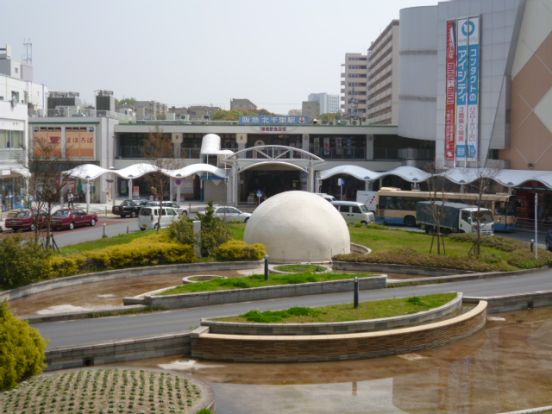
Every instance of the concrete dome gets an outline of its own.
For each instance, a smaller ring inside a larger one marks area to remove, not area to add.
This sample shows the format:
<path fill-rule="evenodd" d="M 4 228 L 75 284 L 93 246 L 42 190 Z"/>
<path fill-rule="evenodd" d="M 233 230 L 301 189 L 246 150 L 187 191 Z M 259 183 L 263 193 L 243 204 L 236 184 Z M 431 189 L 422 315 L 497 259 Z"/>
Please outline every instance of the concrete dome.
<path fill-rule="evenodd" d="M 268 199 L 255 209 L 246 226 L 244 240 L 249 243 L 262 243 L 266 246 L 271 262 L 310 262 L 329 261 L 334 254 L 350 253 L 350 237 L 347 225 L 340 213 L 327 201 L 315 194 L 302 191 L 290 191 L 278 194 Z"/>

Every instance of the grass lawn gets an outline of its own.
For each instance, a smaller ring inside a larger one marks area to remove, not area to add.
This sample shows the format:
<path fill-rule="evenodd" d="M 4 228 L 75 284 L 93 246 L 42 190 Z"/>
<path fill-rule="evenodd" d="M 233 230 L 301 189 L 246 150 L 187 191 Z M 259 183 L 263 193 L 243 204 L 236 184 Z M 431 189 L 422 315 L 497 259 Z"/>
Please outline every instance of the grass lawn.
<path fill-rule="evenodd" d="M 429 295 L 364 302 L 360 303 L 358 308 L 354 309 L 352 304 L 344 304 L 322 307 L 306 308 L 296 307 L 279 311 L 261 311 L 253 310 L 239 316 L 220 318 L 216 320 L 231 322 L 281 323 L 314 323 L 351 321 L 375 319 L 402 315 L 411 314 L 439 307 L 451 301 L 456 297 L 456 293 L 442 293 Z"/>
<path fill-rule="evenodd" d="M 356 275 L 337 273 L 323 273 L 317 274 L 313 273 L 283 274 L 273 274 L 270 275 L 268 280 L 264 280 L 264 275 L 255 275 L 237 278 L 219 279 L 204 282 L 185 284 L 179 286 L 161 293 L 161 295 L 168 295 L 186 293 L 225 290 L 239 289 L 278 285 L 328 281 L 344 279 L 350 279 L 355 276 L 360 277 L 369 277 L 373 274 L 356 274 Z"/>
<path fill-rule="evenodd" d="M 245 228 L 246 225 L 243 223 L 239 223 L 233 222 L 235 223 L 228 223 L 228 226 L 230 230 L 231 238 L 234 239 L 239 240 L 243 240 L 244 236 Z"/>
<path fill-rule="evenodd" d="M 310 273 L 323 272 L 327 270 L 326 267 L 321 266 L 312 264 L 294 264 L 290 265 L 282 265 L 274 266 L 274 269 L 279 271 L 293 273 Z"/>
<path fill-rule="evenodd" d="M 119 235 L 117 236 L 107 238 L 103 238 L 93 241 L 85 242 L 64 247 L 59 250 L 60 255 L 70 255 L 111 246 L 116 245 L 126 244 L 138 238 L 149 236 L 157 232 L 154 230 L 148 230 L 144 231 L 140 231 L 132 233 Z M 161 229 L 160 234 L 168 231 L 164 229 Z"/>

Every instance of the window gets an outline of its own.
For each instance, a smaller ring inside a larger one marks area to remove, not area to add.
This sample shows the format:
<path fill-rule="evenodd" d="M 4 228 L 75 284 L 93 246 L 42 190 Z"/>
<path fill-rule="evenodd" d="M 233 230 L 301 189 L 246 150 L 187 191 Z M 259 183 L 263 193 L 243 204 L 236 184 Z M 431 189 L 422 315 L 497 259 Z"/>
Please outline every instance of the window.
<path fill-rule="evenodd" d="M 361 212 L 360 208 L 357 206 L 353 206 L 352 208 L 352 212 L 355 213 L 360 214 Z"/>
<path fill-rule="evenodd" d="M 13 148 L 23 148 L 23 131 L 0 130 L 0 149 Z"/>

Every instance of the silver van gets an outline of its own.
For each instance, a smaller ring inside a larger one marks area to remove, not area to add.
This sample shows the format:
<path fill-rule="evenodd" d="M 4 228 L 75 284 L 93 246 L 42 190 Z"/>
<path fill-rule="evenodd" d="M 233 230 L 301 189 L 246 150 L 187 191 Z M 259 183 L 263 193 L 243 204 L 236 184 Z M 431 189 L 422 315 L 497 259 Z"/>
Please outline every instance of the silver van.
<path fill-rule="evenodd" d="M 369 211 L 367 207 L 363 203 L 348 201 L 333 201 L 331 202 L 341 214 L 347 223 L 354 224 L 360 223 L 363 224 L 370 224 L 375 222 L 375 218 L 373 213 Z"/>
<path fill-rule="evenodd" d="M 141 207 L 139 212 L 138 219 L 139 228 L 142 230 L 151 229 L 156 229 L 160 223 L 160 227 L 167 227 L 173 222 L 181 218 L 177 209 L 172 207 L 165 207 L 161 208 L 157 206 L 147 206 L 145 207 Z M 159 214 L 161 214 L 161 219 L 159 222 Z"/>

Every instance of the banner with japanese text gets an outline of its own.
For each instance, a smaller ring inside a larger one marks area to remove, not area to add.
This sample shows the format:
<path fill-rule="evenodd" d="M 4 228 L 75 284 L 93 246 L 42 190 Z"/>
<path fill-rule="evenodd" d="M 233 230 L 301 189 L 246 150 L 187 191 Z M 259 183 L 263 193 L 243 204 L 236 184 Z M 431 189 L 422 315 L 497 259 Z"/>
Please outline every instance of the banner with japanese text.
<path fill-rule="evenodd" d="M 456 88 L 456 160 L 475 161 L 478 156 L 479 128 L 479 89 L 480 67 L 480 17 L 471 17 L 464 19 L 458 19 L 457 24 L 457 65 Z"/>
<path fill-rule="evenodd" d="M 452 161 L 455 157 L 455 143 L 456 127 L 455 123 L 456 109 L 456 58 L 456 44 L 455 21 L 450 19 L 447 23 L 447 36 L 446 59 L 446 86 L 445 109 L 445 160 Z"/>
<path fill-rule="evenodd" d="M 33 144 L 33 157 L 36 159 L 59 159 L 62 155 L 62 149 L 61 140 L 62 132 L 61 127 L 34 127 L 33 130 L 32 140 Z"/>
<path fill-rule="evenodd" d="M 95 159 L 95 127 L 66 127 L 65 131 L 66 143 L 66 155 L 67 159 Z"/>

